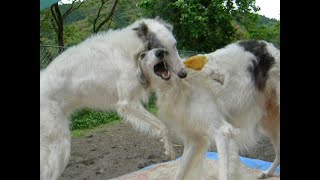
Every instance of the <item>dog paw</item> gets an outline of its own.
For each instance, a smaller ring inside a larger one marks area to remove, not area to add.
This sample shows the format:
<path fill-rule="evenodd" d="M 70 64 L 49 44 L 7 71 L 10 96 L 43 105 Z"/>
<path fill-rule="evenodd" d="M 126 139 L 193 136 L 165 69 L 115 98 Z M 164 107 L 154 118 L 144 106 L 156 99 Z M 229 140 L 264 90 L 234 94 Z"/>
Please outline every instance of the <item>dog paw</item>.
<path fill-rule="evenodd" d="M 269 174 L 265 172 L 262 172 L 262 174 L 261 172 L 257 178 L 260 179 L 265 179 L 273 176 L 271 175 L 273 174 Z"/>
<path fill-rule="evenodd" d="M 163 127 L 161 130 L 162 135 L 162 139 L 159 141 L 163 141 L 164 145 L 165 152 L 166 158 L 170 159 L 168 160 L 172 160 L 176 159 L 176 156 L 175 151 L 173 147 L 173 145 L 170 139 L 169 132 L 167 128 Z"/>
<path fill-rule="evenodd" d="M 175 151 L 171 142 L 165 142 L 164 145 L 166 158 L 169 160 L 173 160 L 177 158 L 176 157 Z"/>
<path fill-rule="evenodd" d="M 171 160 L 175 160 L 176 158 L 176 154 L 174 149 L 172 145 L 170 148 L 170 154 L 167 156 L 170 157 Z"/>

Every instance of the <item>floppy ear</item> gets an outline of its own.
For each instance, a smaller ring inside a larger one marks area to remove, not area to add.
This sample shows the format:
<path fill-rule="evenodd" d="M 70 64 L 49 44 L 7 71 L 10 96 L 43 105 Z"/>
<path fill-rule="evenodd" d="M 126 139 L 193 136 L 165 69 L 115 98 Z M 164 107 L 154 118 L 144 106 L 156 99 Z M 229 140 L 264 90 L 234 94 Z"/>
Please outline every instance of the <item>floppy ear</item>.
<path fill-rule="evenodd" d="M 137 31 L 138 36 L 144 39 L 146 39 L 146 38 L 148 34 L 148 26 L 143 22 L 137 27 L 133 28 L 134 31 Z"/>
<path fill-rule="evenodd" d="M 173 26 L 165 21 L 161 18 L 158 16 L 154 19 L 157 21 L 162 24 L 169 30 L 172 32 L 173 30 Z"/>
<path fill-rule="evenodd" d="M 141 72 L 138 74 L 138 79 L 141 85 L 146 88 L 149 86 L 149 82 L 146 78 L 144 74 Z"/>
<path fill-rule="evenodd" d="M 139 81 L 141 85 L 145 88 L 146 88 L 148 87 L 150 82 L 149 81 L 146 77 L 145 74 L 144 74 L 140 64 L 142 62 L 138 61 L 139 70 L 138 70 L 136 74 Z"/>

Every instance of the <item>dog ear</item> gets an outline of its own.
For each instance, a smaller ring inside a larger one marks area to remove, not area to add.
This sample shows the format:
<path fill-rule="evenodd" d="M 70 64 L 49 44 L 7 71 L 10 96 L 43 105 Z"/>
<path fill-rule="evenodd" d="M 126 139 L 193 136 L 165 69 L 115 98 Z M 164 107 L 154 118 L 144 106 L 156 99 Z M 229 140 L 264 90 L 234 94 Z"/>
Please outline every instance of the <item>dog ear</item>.
<path fill-rule="evenodd" d="M 157 21 L 162 24 L 169 30 L 172 32 L 173 30 L 173 26 L 165 21 L 161 18 L 158 16 L 154 19 Z"/>
<path fill-rule="evenodd" d="M 145 39 L 147 37 L 148 33 L 148 26 L 143 22 L 137 27 L 133 28 L 134 31 L 137 31 L 138 36 Z"/>
<path fill-rule="evenodd" d="M 150 82 L 148 80 L 144 74 L 142 69 L 141 66 L 142 65 L 139 65 L 139 69 L 136 74 L 140 84 L 145 88 L 148 88 Z M 140 63 L 140 62 L 141 61 L 137 62 Z"/>

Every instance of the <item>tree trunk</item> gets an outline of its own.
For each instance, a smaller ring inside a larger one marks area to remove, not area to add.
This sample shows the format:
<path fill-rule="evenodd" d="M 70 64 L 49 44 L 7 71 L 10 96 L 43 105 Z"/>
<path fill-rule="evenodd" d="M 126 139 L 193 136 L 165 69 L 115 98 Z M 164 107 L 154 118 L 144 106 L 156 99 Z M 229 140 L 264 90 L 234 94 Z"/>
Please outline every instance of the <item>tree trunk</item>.
<path fill-rule="evenodd" d="M 56 16 L 57 21 L 56 21 L 58 28 L 57 39 L 58 37 L 58 46 L 60 46 L 59 51 L 60 54 L 64 49 L 64 38 L 63 34 L 64 30 L 63 19 L 60 9 L 58 5 L 58 3 L 56 3 L 55 5 L 54 3 L 54 8 Z"/>
<path fill-rule="evenodd" d="M 96 19 L 94 20 L 93 29 L 93 33 L 97 33 L 105 23 L 106 23 L 110 20 L 111 20 L 112 17 L 115 11 L 116 7 L 118 3 L 118 0 L 115 0 L 112 8 L 108 16 L 99 24 L 98 25 L 97 27 L 96 25 L 98 18 L 99 20 L 100 13 L 104 4 L 106 1 L 101 0 L 101 5 L 98 12 Z"/>
<path fill-rule="evenodd" d="M 77 1 L 73 0 L 72 3 L 68 9 L 62 14 L 59 6 L 58 3 L 55 3 L 55 4 L 51 6 L 51 12 L 52 16 L 51 21 L 54 29 L 57 35 L 58 44 L 59 48 L 59 53 L 61 53 L 64 49 L 64 19 L 70 14 L 77 9 L 82 5 L 84 1 L 80 2 L 75 8 L 74 5 L 76 2 Z"/>

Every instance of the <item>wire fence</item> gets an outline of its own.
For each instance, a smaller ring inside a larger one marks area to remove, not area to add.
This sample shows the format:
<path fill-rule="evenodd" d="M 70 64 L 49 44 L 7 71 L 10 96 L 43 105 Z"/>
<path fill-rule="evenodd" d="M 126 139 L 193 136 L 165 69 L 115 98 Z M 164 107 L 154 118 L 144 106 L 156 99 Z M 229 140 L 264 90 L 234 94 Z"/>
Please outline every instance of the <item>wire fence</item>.
<path fill-rule="evenodd" d="M 57 46 L 51 45 L 40 45 L 40 70 L 48 66 L 52 60 L 60 54 L 66 47 Z"/>
<path fill-rule="evenodd" d="M 57 46 L 51 45 L 40 45 L 40 70 L 43 69 L 49 65 L 51 61 L 53 61 L 55 57 L 56 57 L 64 50 L 68 48 L 66 47 Z M 193 51 L 182 50 L 178 50 L 179 53 L 182 58 L 189 57 L 198 54 L 203 54 L 203 52 Z"/>

